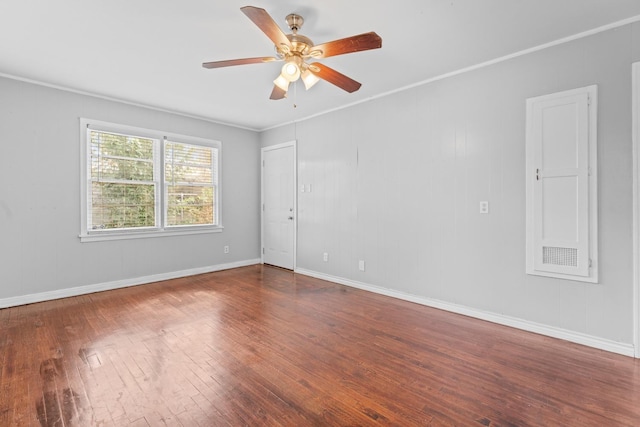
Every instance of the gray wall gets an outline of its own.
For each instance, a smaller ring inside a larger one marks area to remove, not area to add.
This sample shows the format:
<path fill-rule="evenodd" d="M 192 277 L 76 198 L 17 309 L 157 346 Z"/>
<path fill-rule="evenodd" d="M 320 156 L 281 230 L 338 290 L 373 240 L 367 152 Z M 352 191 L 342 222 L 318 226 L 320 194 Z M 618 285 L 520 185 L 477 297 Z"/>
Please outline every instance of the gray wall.
<path fill-rule="evenodd" d="M 312 192 L 299 193 L 298 267 L 311 271 L 563 329 L 621 343 L 632 343 L 632 231 L 631 62 L 640 59 L 640 24 L 636 23 L 298 123 L 257 134 L 249 131 L 12 80 L 0 79 L 0 300 L 104 283 L 116 283 L 134 278 L 231 264 L 259 258 L 259 147 L 298 139 L 299 184 L 312 184 Z M 223 141 L 223 233 L 215 234 L 87 243 L 80 244 L 79 116 Z M 525 155 L 525 98 L 593 84 L 599 86 L 599 192 L 600 284 L 591 284 L 525 275 Z M 478 214 L 478 201 L 490 201 L 490 215 Z M 337 90 L 323 82 L 313 90 Z M 358 272 L 359 259 L 366 260 L 366 272 Z M 223 255 L 222 246 L 231 245 L 231 254 Z M 329 262 L 322 262 L 322 252 L 329 252 Z"/>
<path fill-rule="evenodd" d="M 434 300 L 438 300 L 614 342 L 633 343 L 632 279 L 632 153 L 631 126 L 631 63 L 640 58 L 640 27 L 637 23 L 550 48 L 321 116 L 261 133 L 262 146 L 298 139 L 298 184 L 311 184 L 312 192 L 299 193 L 298 268 Z M 526 98 L 594 84 L 599 86 L 598 152 L 599 162 L 599 228 L 600 284 L 592 284 L 525 275 L 525 102 Z M 480 200 L 490 201 L 490 215 L 479 215 Z M 366 272 L 358 272 L 358 260 L 366 260 Z M 324 83 L 313 90 L 337 90 Z M 322 253 L 329 252 L 329 262 L 323 262 Z"/>
<path fill-rule="evenodd" d="M 217 266 L 259 259 L 259 238 L 260 159 L 258 135 L 254 132 L 17 81 L 0 77 L 0 300 L 84 286 L 130 280 L 134 278 Z M 79 117 L 160 130 L 222 141 L 222 217 L 224 228 L 223 233 L 85 243 L 80 243 L 80 142 Z M 231 245 L 231 254 L 223 254 L 223 245 Z"/>

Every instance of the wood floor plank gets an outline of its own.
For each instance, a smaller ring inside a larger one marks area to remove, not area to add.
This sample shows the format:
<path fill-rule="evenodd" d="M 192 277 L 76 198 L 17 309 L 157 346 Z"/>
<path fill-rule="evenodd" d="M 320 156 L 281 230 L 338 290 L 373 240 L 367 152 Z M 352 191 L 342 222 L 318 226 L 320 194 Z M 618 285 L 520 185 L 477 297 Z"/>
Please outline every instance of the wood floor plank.
<path fill-rule="evenodd" d="M 270 267 L 258 265 L 106 292 L 0 310 L 0 426 L 370 426 L 640 426 L 640 361 L 629 358 L 351 288 Z"/>

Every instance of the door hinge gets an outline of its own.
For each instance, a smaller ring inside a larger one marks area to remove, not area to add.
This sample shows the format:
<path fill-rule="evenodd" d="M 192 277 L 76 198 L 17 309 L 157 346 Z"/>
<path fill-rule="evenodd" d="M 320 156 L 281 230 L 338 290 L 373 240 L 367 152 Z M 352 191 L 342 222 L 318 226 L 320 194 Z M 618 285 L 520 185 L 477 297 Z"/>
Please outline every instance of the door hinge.
<path fill-rule="evenodd" d="M 262 207 L 263 212 L 265 209 L 265 205 L 263 202 Z"/>
<path fill-rule="evenodd" d="M 265 251 L 263 246 L 262 251 L 263 256 L 265 252 Z"/>
<path fill-rule="evenodd" d="M 593 263 L 592 264 L 592 259 L 589 259 L 589 265 L 588 263 L 589 267 L 590 268 L 591 268 Z"/>

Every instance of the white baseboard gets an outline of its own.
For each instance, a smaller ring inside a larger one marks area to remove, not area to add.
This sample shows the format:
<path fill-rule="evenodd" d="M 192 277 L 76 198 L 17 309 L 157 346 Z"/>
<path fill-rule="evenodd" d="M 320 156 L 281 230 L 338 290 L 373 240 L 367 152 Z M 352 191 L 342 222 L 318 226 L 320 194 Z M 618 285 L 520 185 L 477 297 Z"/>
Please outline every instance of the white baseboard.
<path fill-rule="evenodd" d="M 529 321 L 513 317 L 485 311 L 447 302 L 409 294 L 360 282 L 342 278 L 296 267 L 295 272 L 301 274 L 336 283 L 408 301 L 431 307 L 515 328 L 579 344 L 627 356 L 634 357 L 634 346 L 630 344 L 617 342 L 581 333 Z"/>
<path fill-rule="evenodd" d="M 251 265 L 260 264 L 260 259 L 251 259 L 242 261 L 171 272 L 114 281 L 97 284 L 62 289 L 58 290 L 1 299 L 0 300 L 0 308 L 4 308 L 28 304 L 98 292 L 151 283 L 160 281 L 229 269 L 247 266 Z"/>

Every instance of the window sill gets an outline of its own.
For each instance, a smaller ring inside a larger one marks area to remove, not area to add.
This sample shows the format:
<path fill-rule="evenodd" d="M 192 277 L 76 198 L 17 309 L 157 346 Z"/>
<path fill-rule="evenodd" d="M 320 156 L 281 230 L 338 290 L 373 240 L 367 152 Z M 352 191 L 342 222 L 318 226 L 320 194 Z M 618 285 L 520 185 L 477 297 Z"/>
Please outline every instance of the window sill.
<path fill-rule="evenodd" d="M 183 228 L 156 230 L 149 230 L 133 232 L 124 232 L 120 231 L 108 232 L 85 233 L 79 235 L 81 243 L 117 240 L 138 239 L 164 237 L 218 233 L 223 231 L 223 226 L 217 226 L 215 227 L 211 227 L 191 228 L 187 229 Z"/>

